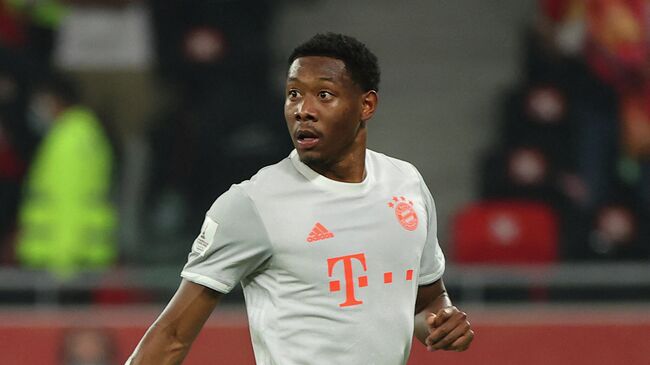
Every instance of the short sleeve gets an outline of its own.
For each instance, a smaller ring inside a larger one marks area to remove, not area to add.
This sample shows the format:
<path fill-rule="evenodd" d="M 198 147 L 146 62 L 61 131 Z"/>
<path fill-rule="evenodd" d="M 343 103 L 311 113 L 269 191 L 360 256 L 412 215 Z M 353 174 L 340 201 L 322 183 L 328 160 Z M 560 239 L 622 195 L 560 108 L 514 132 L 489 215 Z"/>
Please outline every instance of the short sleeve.
<path fill-rule="evenodd" d="M 445 269 L 445 258 L 438 241 L 437 234 L 437 218 L 434 201 L 432 196 L 422 177 L 418 172 L 419 181 L 427 212 L 427 236 L 422 255 L 420 264 L 420 268 L 418 281 L 418 285 L 426 285 L 434 282 L 441 278 Z"/>
<path fill-rule="evenodd" d="M 236 185 L 217 199 L 207 213 L 201 230 L 194 242 L 186 264 L 181 272 L 181 276 L 188 280 L 223 293 L 228 293 L 244 278 L 262 268 L 271 256 L 271 247 L 265 228 L 253 202 L 240 186 Z"/>

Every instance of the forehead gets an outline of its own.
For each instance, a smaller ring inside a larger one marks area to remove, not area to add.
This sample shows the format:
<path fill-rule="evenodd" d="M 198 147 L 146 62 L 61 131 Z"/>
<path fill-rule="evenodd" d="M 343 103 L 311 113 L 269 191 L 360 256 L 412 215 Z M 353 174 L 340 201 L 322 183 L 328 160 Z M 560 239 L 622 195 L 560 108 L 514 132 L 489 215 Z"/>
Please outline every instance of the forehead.
<path fill-rule="evenodd" d="M 299 57 L 293 61 L 289 68 L 287 76 L 287 81 L 310 81 L 316 79 L 326 80 L 334 82 L 345 82 L 350 80 L 349 75 L 345 67 L 345 63 L 341 60 L 329 57 L 319 56 L 309 56 L 305 57 Z"/>

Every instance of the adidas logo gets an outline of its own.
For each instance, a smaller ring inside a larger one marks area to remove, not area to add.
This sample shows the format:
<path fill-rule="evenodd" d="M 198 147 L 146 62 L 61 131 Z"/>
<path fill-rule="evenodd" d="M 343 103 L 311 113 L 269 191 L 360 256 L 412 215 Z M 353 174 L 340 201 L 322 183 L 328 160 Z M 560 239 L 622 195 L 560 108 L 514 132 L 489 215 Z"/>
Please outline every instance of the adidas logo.
<path fill-rule="evenodd" d="M 334 237 L 334 234 L 332 233 L 326 228 L 321 224 L 317 222 L 312 229 L 307 238 L 307 242 L 314 242 Z"/>

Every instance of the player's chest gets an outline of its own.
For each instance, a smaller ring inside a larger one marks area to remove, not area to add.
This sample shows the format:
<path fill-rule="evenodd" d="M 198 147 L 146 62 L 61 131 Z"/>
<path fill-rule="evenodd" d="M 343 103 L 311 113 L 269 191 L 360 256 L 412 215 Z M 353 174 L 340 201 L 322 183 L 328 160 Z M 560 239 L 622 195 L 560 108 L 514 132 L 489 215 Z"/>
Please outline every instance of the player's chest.
<path fill-rule="evenodd" d="M 408 275 L 408 271 L 418 267 L 427 234 L 427 214 L 423 199 L 418 190 L 407 186 L 391 188 L 378 188 L 370 194 L 354 196 L 340 196 L 333 194 L 314 194 L 303 199 L 296 199 L 289 203 L 278 203 L 274 208 L 277 213 L 265 221 L 274 249 L 274 264 L 291 271 L 297 276 L 308 280 L 316 271 L 318 274 L 357 269 L 400 277 Z"/>

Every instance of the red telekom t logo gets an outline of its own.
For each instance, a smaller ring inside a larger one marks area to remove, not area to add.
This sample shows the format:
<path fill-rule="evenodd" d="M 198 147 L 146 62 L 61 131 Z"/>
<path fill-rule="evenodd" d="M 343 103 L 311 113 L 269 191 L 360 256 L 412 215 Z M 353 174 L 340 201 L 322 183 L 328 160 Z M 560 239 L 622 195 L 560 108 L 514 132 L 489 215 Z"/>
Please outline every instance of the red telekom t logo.
<path fill-rule="evenodd" d="M 356 299 L 354 293 L 354 281 L 352 264 L 353 260 L 358 260 L 362 265 L 363 271 L 367 271 L 366 259 L 364 253 L 358 253 L 339 257 L 329 258 L 327 259 L 328 267 L 328 275 L 331 279 L 333 273 L 333 269 L 339 261 L 343 261 L 343 267 L 345 287 L 346 299 L 343 303 L 339 304 L 340 307 L 344 307 L 358 305 L 364 302 Z M 330 281 L 330 291 L 339 291 L 341 288 L 339 280 Z M 358 283 L 359 287 L 364 287 L 368 285 L 368 280 L 367 276 L 358 276 Z"/>

